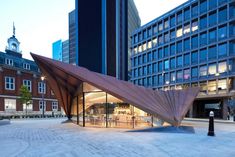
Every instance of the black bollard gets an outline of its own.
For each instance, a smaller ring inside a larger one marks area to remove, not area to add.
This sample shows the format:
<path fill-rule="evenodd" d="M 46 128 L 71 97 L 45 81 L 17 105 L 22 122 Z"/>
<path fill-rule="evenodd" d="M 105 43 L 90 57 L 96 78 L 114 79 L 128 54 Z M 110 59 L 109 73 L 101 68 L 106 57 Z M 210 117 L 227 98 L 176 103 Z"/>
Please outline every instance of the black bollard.
<path fill-rule="evenodd" d="M 208 132 L 208 136 L 215 136 L 214 129 L 214 112 L 212 111 L 210 111 L 209 118 L 209 125 Z"/>

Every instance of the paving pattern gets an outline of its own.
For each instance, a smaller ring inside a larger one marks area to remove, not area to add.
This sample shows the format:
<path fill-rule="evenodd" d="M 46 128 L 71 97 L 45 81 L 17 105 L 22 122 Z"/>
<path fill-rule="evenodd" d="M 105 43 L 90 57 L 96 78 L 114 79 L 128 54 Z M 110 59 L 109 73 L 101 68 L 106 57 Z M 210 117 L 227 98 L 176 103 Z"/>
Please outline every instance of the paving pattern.
<path fill-rule="evenodd" d="M 60 123 L 66 119 L 52 119 L 42 120 L 12 120 L 10 125 L 4 125 L 0 126 L 0 157 L 178 157 L 196 157 L 200 156 L 204 157 L 219 157 L 223 156 L 226 157 L 235 156 L 235 124 L 224 124 L 220 123 L 215 125 L 216 133 L 216 137 L 210 137 L 206 136 L 207 132 L 207 122 L 184 122 L 184 125 L 193 126 L 195 130 L 195 134 L 189 133 L 149 132 L 130 132 L 124 129 L 110 129 L 98 128 L 83 128 L 71 123 Z"/>

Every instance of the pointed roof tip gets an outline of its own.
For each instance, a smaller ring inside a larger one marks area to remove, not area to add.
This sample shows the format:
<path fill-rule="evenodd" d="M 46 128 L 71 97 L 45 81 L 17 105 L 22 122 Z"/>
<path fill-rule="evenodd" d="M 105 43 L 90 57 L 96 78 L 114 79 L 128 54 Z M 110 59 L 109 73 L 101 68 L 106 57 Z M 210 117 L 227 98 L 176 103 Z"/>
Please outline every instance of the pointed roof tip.
<path fill-rule="evenodd" d="M 15 32 L 16 28 L 15 30 L 14 20 L 13 23 L 13 36 L 15 36 Z"/>

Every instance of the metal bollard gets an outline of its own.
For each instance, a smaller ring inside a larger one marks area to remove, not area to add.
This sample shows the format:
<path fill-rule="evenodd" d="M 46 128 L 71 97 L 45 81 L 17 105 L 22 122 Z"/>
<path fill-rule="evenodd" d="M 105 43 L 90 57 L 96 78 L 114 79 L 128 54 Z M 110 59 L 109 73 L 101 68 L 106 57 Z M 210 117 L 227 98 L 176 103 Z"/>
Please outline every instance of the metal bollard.
<path fill-rule="evenodd" d="M 214 112 L 212 111 L 210 111 L 209 118 L 209 125 L 208 132 L 208 136 L 215 136 L 214 129 Z"/>

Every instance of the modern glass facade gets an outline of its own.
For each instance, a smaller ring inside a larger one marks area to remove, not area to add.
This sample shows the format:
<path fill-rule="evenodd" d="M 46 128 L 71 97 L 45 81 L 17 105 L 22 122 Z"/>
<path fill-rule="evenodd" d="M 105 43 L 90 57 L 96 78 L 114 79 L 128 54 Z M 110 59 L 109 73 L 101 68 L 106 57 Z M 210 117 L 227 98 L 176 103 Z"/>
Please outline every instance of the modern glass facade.
<path fill-rule="evenodd" d="M 69 40 L 66 40 L 62 42 L 62 61 L 66 63 L 69 63 Z"/>
<path fill-rule="evenodd" d="M 52 54 L 52 58 L 56 60 L 62 61 L 62 41 L 60 40 L 57 41 L 52 44 L 52 52 L 53 50 Z"/>
<path fill-rule="evenodd" d="M 217 118 L 225 118 L 228 110 L 228 105 L 234 93 L 235 59 L 235 2 L 231 0 L 192 0 L 183 4 L 171 11 L 152 21 L 133 32 L 132 39 L 132 49 L 131 64 L 132 76 L 131 81 L 135 84 L 152 88 L 159 90 L 178 89 L 186 88 L 189 86 L 200 86 L 201 90 L 189 115 L 192 117 L 207 117 L 210 110 L 214 110 Z"/>
<path fill-rule="evenodd" d="M 90 85 L 87 83 L 83 83 L 80 88 L 78 96 L 74 98 L 72 108 L 72 119 L 78 124 L 82 126 L 105 127 L 127 128 L 150 127 L 154 125 L 159 125 L 160 121 L 143 111 L 135 107 L 130 104 L 126 103 L 119 99 L 95 87 Z"/>

